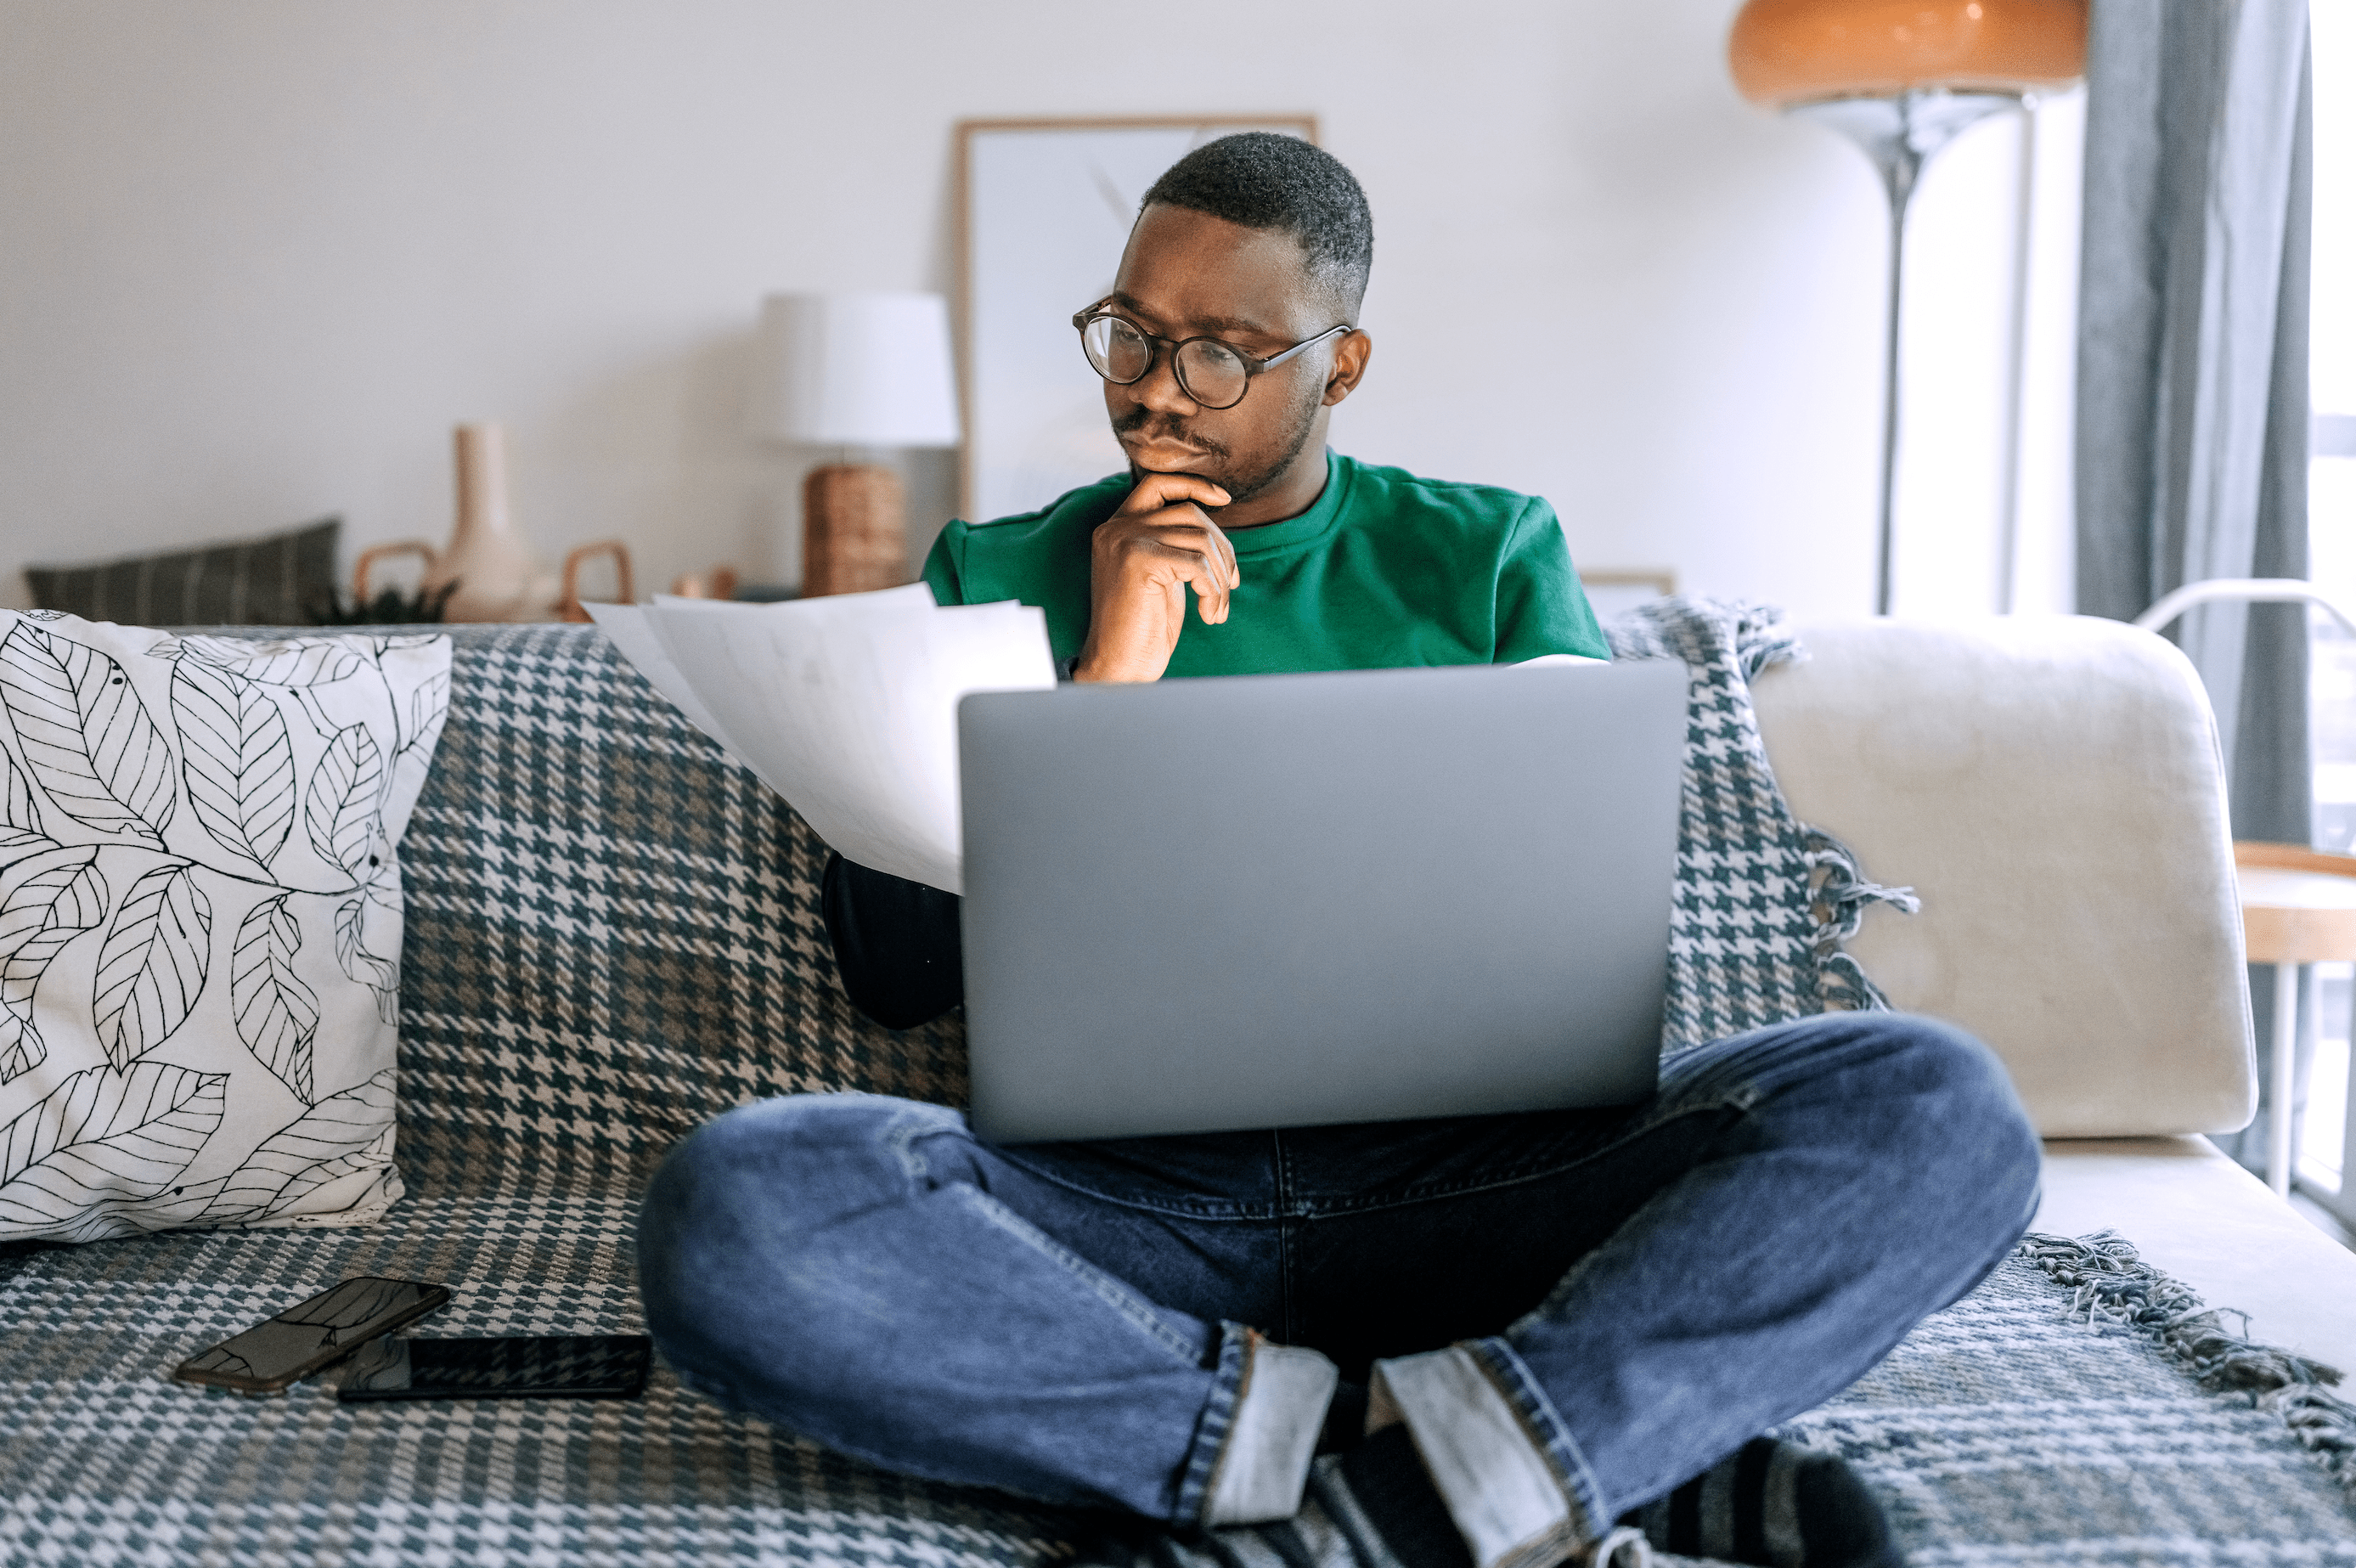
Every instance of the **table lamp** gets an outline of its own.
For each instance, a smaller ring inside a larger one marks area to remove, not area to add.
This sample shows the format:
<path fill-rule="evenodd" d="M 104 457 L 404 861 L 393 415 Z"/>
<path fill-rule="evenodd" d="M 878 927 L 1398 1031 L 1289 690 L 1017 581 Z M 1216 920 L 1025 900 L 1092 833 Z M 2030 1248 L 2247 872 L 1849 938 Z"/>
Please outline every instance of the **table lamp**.
<path fill-rule="evenodd" d="M 1854 140 L 1879 169 L 1890 200 L 1891 231 L 1876 582 L 1876 614 L 1890 613 L 1901 266 L 1907 207 L 1922 164 L 1956 134 L 1983 117 L 2074 82 L 2083 71 L 2087 0 L 1748 0 L 1735 18 L 1728 43 L 1735 85 L 1751 102 L 1812 119 Z"/>
<path fill-rule="evenodd" d="M 938 295 L 913 293 L 775 294 L 764 301 L 748 412 L 753 434 L 765 438 L 841 449 L 956 446 L 960 437 L 946 301 Z M 802 595 L 815 596 L 894 586 L 908 580 L 905 494 L 896 472 L 877 464 L 850 462 L 845 458 L 812 468 L 805 480 Z"/>

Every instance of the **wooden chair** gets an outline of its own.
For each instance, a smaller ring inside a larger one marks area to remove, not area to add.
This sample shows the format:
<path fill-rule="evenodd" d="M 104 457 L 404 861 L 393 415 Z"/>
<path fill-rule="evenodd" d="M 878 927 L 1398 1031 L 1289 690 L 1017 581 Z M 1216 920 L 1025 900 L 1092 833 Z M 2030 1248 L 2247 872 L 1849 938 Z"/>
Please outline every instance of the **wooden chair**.
<path fill-rule="evenodd" d="M 2276 966 L 2268 1102 L 2267 1180 L 2277 1195 L 2288 1195 L 2296 1159 L 2291 1133 L 2300 964 L 2356 960 L 2356 857 L 2281 843 L 2237 842 L 2234 846 L 2248 961 Z"/>
<path fill-rule="evenodd" d="M 2236 843 L 2248 961 L 2276 966 L 2269 1079 L 2268 1181 L 2279 1196 L 2289 1192 L 2296 1155 L 2291 1138 L 2298 969 L 2301 963 L 2356 960 L 2356 858 L 2278 843 Z M 2356 612 L 2306 580 L 2279 578 L 2220 579 L 2191 582 L 2163 596 L 2132 622 L 2139 628 L 2157 632 L 2196 606 L 2213 603 L 2305 603 L 2332 616 L 2352 636 L 2356 636 Z"/>

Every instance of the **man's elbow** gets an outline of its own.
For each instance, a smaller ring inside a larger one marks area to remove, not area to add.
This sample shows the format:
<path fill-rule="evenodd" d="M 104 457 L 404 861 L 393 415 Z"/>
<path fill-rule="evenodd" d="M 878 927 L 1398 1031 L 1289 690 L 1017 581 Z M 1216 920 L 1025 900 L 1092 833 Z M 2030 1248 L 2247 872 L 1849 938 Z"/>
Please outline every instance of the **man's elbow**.
<path fill-rule="evenodd" d="M 903 1031 L 935 1020 L 963 1001 L 959 901 L 951 895 L 857 865 L 830 854 L 823 877 L 822 911 L 844 995 L 861 1015 L 886 1028 Z"/>

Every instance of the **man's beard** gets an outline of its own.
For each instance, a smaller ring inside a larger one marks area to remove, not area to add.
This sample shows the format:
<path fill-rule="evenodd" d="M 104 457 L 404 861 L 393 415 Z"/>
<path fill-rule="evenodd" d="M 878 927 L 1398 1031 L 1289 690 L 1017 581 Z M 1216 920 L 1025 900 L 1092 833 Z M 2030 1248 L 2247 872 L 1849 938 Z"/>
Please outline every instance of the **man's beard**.
<path fill-rule="evenodd" d="M 1228 492 L 1230 507 L 1252 499 L 1273 486 L 1302 452 L 1313 430 L 1316 413 L 1323 404 L 1323 382 L 1311 381 L 1288 414 L 1290 428 L 1286 431 L 1280 454 L 1264 467 L 1247 474 L 1227 469 L 1231 453 L 1224 445 L 1190 431 L 1185 422 L 1167 414 L 1157 419 L 1150 409 L 1141 405 L 1111 424 L 1116 435 L 1140 431 L 1167 436 L 1192 446 L 1202 451 L 1218 471 L 1206 476 Z M 1130 466 L 1133 483 L 1141 479 L 1146 471 L 1132 461 Z"/>

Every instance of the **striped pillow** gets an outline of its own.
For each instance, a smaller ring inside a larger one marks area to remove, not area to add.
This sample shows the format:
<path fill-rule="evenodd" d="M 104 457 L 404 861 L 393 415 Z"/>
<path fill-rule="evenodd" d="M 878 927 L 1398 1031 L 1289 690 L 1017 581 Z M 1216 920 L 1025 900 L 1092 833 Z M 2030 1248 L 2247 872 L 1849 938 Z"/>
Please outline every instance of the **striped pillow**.
<path fill-rule="evenodd" d="M 327 605 L 334 583 L 340 519 L 331 517 L 287 532 L 249 540 L 80 566 L 28 567 L 24 571 L 37 605 L 92 621 L 150 626 L 262 625 L 296 626 L 313 623 L 312 609 Z"/>

